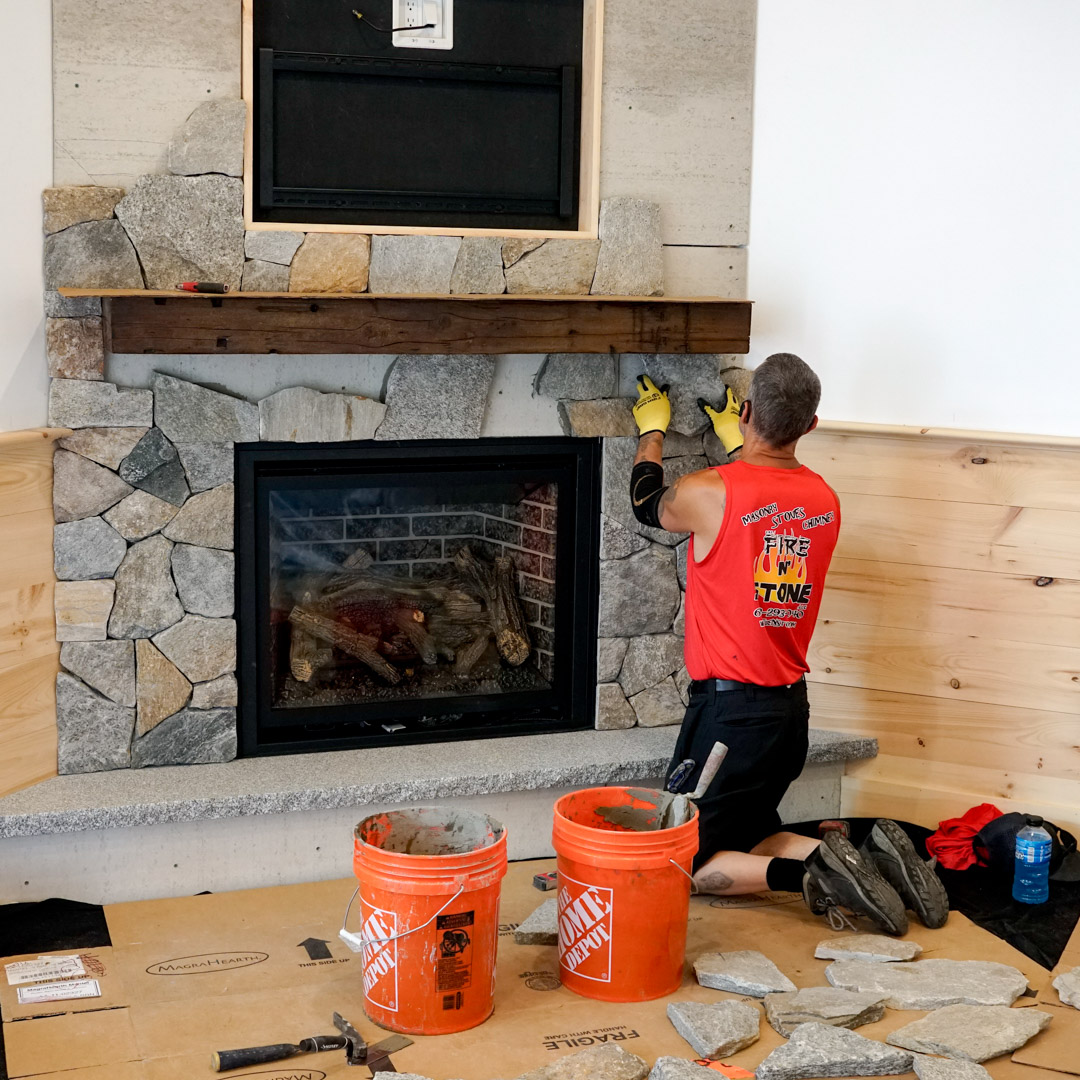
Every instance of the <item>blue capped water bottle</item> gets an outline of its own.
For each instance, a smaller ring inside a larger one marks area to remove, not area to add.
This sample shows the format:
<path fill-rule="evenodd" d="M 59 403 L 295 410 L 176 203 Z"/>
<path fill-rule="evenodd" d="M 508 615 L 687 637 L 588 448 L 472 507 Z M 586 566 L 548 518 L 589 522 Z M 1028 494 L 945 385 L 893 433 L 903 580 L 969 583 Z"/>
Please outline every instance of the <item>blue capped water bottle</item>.
<path fill-rule="evenodd" d="M 1015 900 L 1030 904 L 1045 903 L 1050 893 L 1048 884 L 1052 846 L 1050 834 L 1042 827 L 1043 819 L 1039 816 L 1025 815 L 1026 825 L 1016 834 L 1014 880 L 1012 894 Z"/>

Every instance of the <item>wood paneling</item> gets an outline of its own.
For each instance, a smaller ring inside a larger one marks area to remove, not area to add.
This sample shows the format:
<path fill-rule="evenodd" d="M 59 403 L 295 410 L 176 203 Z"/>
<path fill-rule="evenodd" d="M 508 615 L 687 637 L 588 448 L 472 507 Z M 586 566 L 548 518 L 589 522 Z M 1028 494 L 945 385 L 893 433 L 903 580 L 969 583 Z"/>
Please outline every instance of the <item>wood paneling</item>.
<path fill-rule="evenodd" d="M 64 428 L 0 434 L 0 595 L 0 796 L 56 774 L 56 736 L 54 682 L 60 648 L 54 639 L 52 541 L 52 467 L 53 441 L 69 432 Z"/>
<path fill-rule="evenodd" d="M 812 722 L 819 726 L 871 735 L 879 739 L 880 757 L 850 766 L 844 782 L 844 813 L 899 817 L 931 826 L 980 802 L 1043 813 L 1062 824 L 1080 826 L 1080 443 L 981 433 L 883 431 L 849 424 L 850 430 L 811 435 L 800 448 L 800 457 L 839 491 L 844 523 L 811 651 Z"/>

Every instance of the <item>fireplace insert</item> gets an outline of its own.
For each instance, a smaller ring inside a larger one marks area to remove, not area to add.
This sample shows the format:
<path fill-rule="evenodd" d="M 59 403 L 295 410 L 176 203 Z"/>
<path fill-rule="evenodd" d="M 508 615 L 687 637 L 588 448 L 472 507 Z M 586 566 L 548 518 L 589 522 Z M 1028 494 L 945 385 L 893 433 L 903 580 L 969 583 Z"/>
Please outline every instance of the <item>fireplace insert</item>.
<path fill-rule="evenodd" d="M 239 625 L 240 753 L 244 756 L 590 728 L 594 720 L 600 467 L 600 440 L 556 438 L 320 444 L 254 444 L 237 446 L 236 550 Z"/>

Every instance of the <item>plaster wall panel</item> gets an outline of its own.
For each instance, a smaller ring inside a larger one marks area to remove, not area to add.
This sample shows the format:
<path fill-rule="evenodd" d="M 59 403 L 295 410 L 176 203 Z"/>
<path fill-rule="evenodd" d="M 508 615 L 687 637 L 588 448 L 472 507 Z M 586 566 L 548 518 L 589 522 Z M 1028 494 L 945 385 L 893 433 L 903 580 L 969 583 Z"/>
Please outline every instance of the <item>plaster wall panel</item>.
<path fill-rule="evenodd" d="M 54 122 L 54 184 L 132 185 L 139 174 L 167 172 L 167 146 L 193 108 L 208 100 L 236 98 L 240 95 L 241 41 L 240 0 L 63 0 L 53 0 Z"/>
<path fill-rule="evenodd" d="M 736 299 L 746 299 L 747 247 L 706 247 L 665 245 L 663 250 L 664 262 L 664 290 L 666 295 L 674 297 L 715 296 Z"/>
<path fill-rule="evenodd" d="M 601 197 L 628 196 L 660 202 L 662 238 L 665 244 L 746 245 L 750 186 L 752 102 L 756 0 L 608 0 L 605 10 L 600 187 Z"/>

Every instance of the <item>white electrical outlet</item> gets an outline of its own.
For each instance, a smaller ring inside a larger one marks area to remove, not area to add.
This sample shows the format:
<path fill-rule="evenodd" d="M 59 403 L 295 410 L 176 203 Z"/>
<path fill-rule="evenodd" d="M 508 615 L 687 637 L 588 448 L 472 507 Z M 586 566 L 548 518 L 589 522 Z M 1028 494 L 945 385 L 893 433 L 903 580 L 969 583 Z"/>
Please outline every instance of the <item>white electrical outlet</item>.
<path fill-rule="evenodd" d="M 393 0 L 393 24 L 394 28 L 417 27 L 416 30 L 396 29 L 392 36 L 392 43 L 395 47 L 448 50 L 453 48 L 453 0 Z M 432 26 L 421 29 L 426 23 Z"/>

